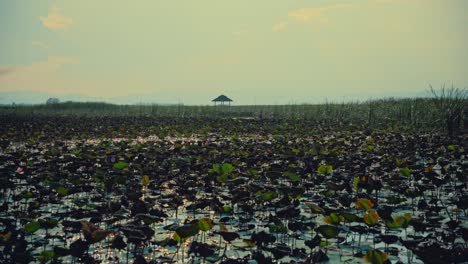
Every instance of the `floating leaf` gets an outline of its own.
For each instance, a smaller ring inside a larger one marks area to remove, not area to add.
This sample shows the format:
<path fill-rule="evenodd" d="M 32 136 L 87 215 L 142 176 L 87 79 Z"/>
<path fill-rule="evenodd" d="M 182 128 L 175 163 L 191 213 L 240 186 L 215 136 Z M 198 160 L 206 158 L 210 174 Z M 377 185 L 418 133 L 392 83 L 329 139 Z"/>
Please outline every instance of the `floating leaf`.
<path fill-rule="evenodd" d="M 41 252 L 38 258 L 38 259 L 41 263 L 45 263 L 52 260 L 55 256 L 55 255 L 54 251 L 48 250 Z"/>
<path fill-rule="evenodd" d="M 24 228 L 27 233 L 30 234 L 34 233 L 35 232 L 39 229 L 40 229 L 41 225 L 40 226 L 39 222 L 33 221 L 31 222 L 27 224 L 26 224 Z"/>
<path fill-rule="evenodd" d="M 357 177 L 354 177 L 353 184 L 353 188 L 357 193 L 358 189 L 358 185 L 360 180 L 359 176 L 355 176 Z"/>
<path fill-rule="evenodd" d="M 319 214 L 325 213 L 324 212 L 324 210 L 320 207 L 313 203 L 307 203 L 306 205 L 311 209 L 312 213 Z"/>
<path fill-rule="evenodd" d="M 217 247 L 213 245 L 208 244 L 195 241 L 193 241 L 190 245 L 189 250 L 189 254 L 193 254 L 198 257 L 206 258 L 215 254 L 216 250 Z"/>
<path fill-rule="evenodd" d="M 369 250 L 364 258 L 365 260 L 366 261 L 373 264 L 382 264 L 388 259 L 388 255 L 378 250 Z"/>
<path fill-rule="evenodd" d="M 227 227 L 223 224 L 220 225 L 220 230 L 226 232 L 228 231 Z"/>
<path fill-rule="evenodd" d="M 58 224 L 58 220 L 54 218 L 48 217 L 47 218 L 41 219 L 38 220 L 38 221 L 42 228 L 49 229 L 56 227 Z"/>
<path fill-rule="evenodd" d="M 390 244 L 397 243 L 399 239 L 399 237 L 395 235 L 380 235 L 380 237 L 385 244 Z"/>
<path fill-rule="evenodd" d="M 98 228 L 96 225 L 87 221 L 80 221 L 80 222 L 82 226 L 82 231 L 85 238 L 89 243 L 96 243 L 101 241 L 105 239 L 109 233 L 109 232 Z"/>
<path fill-rule="evenodd" d="M 361 198 L 357 200 L 356 203 L 355 202 L 357 208 L 362 208 L 367 211 L 367 210 L 371 209 L 374 205 L 374 203 L 368 199 L 365 198 Z"/>
<path fill-rule="evenodd" d="M 406 160 L 400 159 L 398 159 L 395 161 L 397 166 L 399 167 L 406 163 Z"/>
<path fill-rule="evenodd" d="M 333 169 L 334 168 L 330 165 L 320 165 L 318 169 L 318 173 L 321 175 L 330 175 L 332 173 Z"/>
<path fill-rule="evenodd" d="M 232 212 L 232 208 L 229 206 L 223 206 L 222 208 L 222 212 L 225 213 L 231 213 Z"/>
<path fill-rule="evenodd" d="M 25 199 L 29 199 L 33 197 L 33 193 L 31 192 L 24 192 L 22 195 L 23 198 Z"/>
<path fill-rule="evenodd" d="M 334 238 L 339 235 L 340 230 L 338 227 L 331 225 L 322 225 L 315 229 L 318 232 L 324 237 L 328 239 Z"/>
<path fill-rule="evenodd" d="M 361 150 L 365 152 L 369 152 L 368 153 L 372 152 L 372 151 L 375 147 L 371 145 L 369 145 L 367 146 L 362 148 Z"/>
<path fill-rule="evenodd" d="M 144 175 L 142 178 L 142 184 L 143 186 L 148 187 L 150 183 L 150 180 L 148 175 Z"/>
<path fill-rule="evenodd" d="M 218 183 L 225 183 L 228 179 L 228 175 L 224 174 L 222 175 L 217 177 L 216 180 Z"/>
<path fill-rule="evenodd" d="M 270 233 L 286 233 L 287 231 L 287 230 L 286 226 L 285 226 L 281 224 L 279 225 L 270 225 L 269 228 Z"/>
<path fill-rule="evenodd" d="M 8 232 L 4 234 L 0 234 L 0 240 L 3 242 L 8 242 L 10 240 L 12 233 L 10 230 L 9 232 Z"/>
<path fill-rule="evenodd" d="M 288 176 L 290 180 L 293 181 L 300 181 L 301 177 L 300 179 L 300 176 L 296 175 L 295 173 L 289 172 L 285 172 L 284 174 L 287 178 Z"/>
<path fill-rule="evenodd" d="M 282 208 L 276 212 L 276 216 L 280 218 L 291 219 L 300 215 L 300 210 L 292 205 L 290 205 L 283 208 Z"/>
<path fill-rule="evenodd" d="M 258 192 L 257 193 L 257 197 L 261 200 L 265 201 L 269 201 L 279 196 L 278 195 L 276 192 L 270 191 L 266 191 L 264 192 L 260 191 Z"/>
<path fill-rule="evenodd" d="M 199 229 L 198 224 L 189 224 L 185 225 L 179 227 L 174 231 L 182 238 L 188 238 L 196 235 L 199 231 Z"/>
<path fill-rule="evenodd" d="M 223 238 L 225 241 L 230 242 L 238 238 L 240 238 L 239 234 L 235 232 L 230 232 L 220 231 L 219 233 Z"/>
<path fill-rule="evenodd" d="M 116 163 L 113 166 L 114 170 L 115 169 L 121 170 L 128 167 L 130 165 L 126 162 L 121 161 Z"/>
<path fill-rule="evenodd" d="M 407 167 L 403 168 L 400 169 L 400 174 L 401 176 L 410 177 L 411 173 L 411 170 Z"/>
<path fill-rule="evenodd" d="M 212 169 L 209 171 L 212 173 L 216 173 L 220 175 L 222 174 L 221 166 L 218 164 L 213 164 Z"/>
<path fill-rule="evenodd" d="M 89 249 L 89 245 L 87 242 L 80 239 L 75 241 L 70 244 L 70 254 L 75 257 L 81 257 L 84 253 L 85 251 Z"/>
<path fill-rule="evenodd" d="M 247 172 L 247 174 L 251 176 L 255 176 L 259 174 L 260 173 L 256 170 L 252 169 L 248 169 Z"/>
<path fill-rule="evenodd" d="M 179 236 L 177 232 L 174 232 L 172 238 L 179 243 L 182 243 L 186 241 L 187 239 L 188 238 L 183 238 Z"/>
<path fill-rule="evenodd" d="M 430 165 L 424 169 L 425 173 L 429 173 L 433 171 L 433 169 L 434 165 Z"/>
<path fill-rule="evenodd" d="M 58 246 L 55 246 L 53 249 L 54 253 L 54 257 L 61 257 L 70 255 L 70 250 L 67 248 L 62 247 Z"/>
<path fill-rule="evenodd" d="M 332 243 L 329 241 L 320 241 L 319 246 L 322 247 L 326 247 L 331 245 Z"/>
<path fill-rule="evenodd" d="M 142 213 L 138 214 L 137 213 L 136 217 L 143 221 L 146 225 L 152 224 L 156 222 L 162 221 L 159 217 L 147 214 L 140 214 Z"/>
<path fill-rule="evenodd" d="M 398 216 L 394 218 L 392 222 L 387 222 L 387 226 L 392 229 L 403 228 L 407 228 L 409 225 L 410 220 L 411 222 L 412 216 L 410 213 L 406 213 L 408 214 Z"/>
<path fill-rule="evenodd" d="M 310 248 L 310 249 L 314 249 L 316 247 L 320 245 L 321 241 L 321 237 L 319 235 L 315 235 L 315 237 L 313 239 L 304 241 L 304 244 Z"/>
<path fill-rule="evenodd" d="M 56 191 L 59 195 L 64 196 L 68 195 L 69 191 L 65 187 L 61 186 L 57 188 Z"/>
<path fill-rule="evenodd" d="M 331 213 L 330 215 L 324 217 L 324 222 L 328 224 L 337 225 L 339 225 L 342 220 L 343 222 L 344 218 L 335 213 Z"/>
<path fill-rule="evenodd" d="M 122 236 L 118 235 L 112 238 L 110 242 L 111 242 L 111 248 L 117 249 L 121 250 L 127 247 L 127 243 L 124 241 Z"/>
<path fill-rule="evenodd" d="M 232 164 L 228 163 L 224 163 L 221 168 L 221 170 L 222 174 L 227 175 L 228 175 L 234 171 L 234 166 L 233 168 Z"/>
<path fill-rule="evenodd" d="M 203 218 L 198 221 L 198 227 L 200 230 L 201 231 L 205 232 L 211 230 L 213 226 L 213 222 L 209 219 L 207 218 Z"/>
<path fill-rule="evenodd" d="M 342 213 L 341 215 L 344 219 L 345 221 L 349 223 L 354 222 L 355 222 L 360 218 L 356 215 L 351 213 Z"/>
<path fill-rule="evenodd" d="M 370 210 L 366 214 L 365 213 L 363 218 L 365 223 L 370 226 L 375 225 L 379 219 L 379 216 L 377 212 Z"/>

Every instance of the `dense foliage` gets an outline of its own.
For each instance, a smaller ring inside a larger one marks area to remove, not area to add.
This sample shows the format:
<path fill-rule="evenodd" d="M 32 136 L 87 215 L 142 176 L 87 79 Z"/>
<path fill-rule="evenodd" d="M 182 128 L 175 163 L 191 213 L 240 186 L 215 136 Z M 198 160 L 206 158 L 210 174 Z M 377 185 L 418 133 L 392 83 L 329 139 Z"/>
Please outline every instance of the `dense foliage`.
<path fill-rule="evenodd" d="M 314 262 L 323 261 L 367 261 L 371 263 L 406 262 L 450 263 L 466 261 L 468 232 L 466 211 L 468 203 L 467 182 L 466 135 L 450 137 L 435 132 L 422 134 L 395 129 L 377 130 L 349 124 L 338 129 L 311 119 L 298 121 L 287 119 L 240 119 L 209 117 L 73 116 L 16 115 L 1 115 L 0 173 L 1 203 L 0 258 L 1 263 L 35 261 L 44 262 L 123 262 L 146 263 L 202 261 L 230 263 Z"/>
<path fill-rule="evenodd" d="M 446 89 L 437 90 L 431 90 L 433 96 L 426 98 L 391 99 L 379 99 L 360 102 L 291 105 L 266 105 L 216 106 L 154 105 L 117 105 L 102 103 L 87 103 L 67 102 L 58 104 L 42 105 L 26 105 L 0 106 L 0 115 L 25 116 L 65 116 L 124 117 L 141 117 L 160 118 L 169 117 L 179 119 L 189 118 L 208 119 L 228 117 L 243 118 L 270 119 L 274 121 L 291 121 L 310 122 L 324 126 L 331 126 L 335 129 L 347 129 L 351 126 L 357 126 L 375 129 L 383 129 L 394 128 L 410 130 L 417 132 L 426 131 L 443 131 L 451 135 L 458 134 L 468 128 L 468 89 Z"/>

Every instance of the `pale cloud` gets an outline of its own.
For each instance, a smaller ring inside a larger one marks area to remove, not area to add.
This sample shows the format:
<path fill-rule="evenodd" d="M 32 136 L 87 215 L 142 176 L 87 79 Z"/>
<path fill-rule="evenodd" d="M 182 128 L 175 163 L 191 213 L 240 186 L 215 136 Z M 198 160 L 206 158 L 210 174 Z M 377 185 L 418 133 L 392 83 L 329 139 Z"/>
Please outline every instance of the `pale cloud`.
<path fill-rule="evenodd" d="M 84 78 L 81 76 L 77 76 L 75 72 L 70 71 L 70 67 L 78 67 L 80 61 L 77 57 L 55 56 L 50 56 L 45 60 L 23 65 L 0 65 L 0 92 L 11 92 L 26 91 L 61 95 L 78 93 L 85 96 L 109 96 L 110 93 L 114 96 L 124 96 L 128 94 L 129 86 L 134 93 L 142 93 L 150 91 L 155 84 L 146 81 L 142 75 L 129 73 L 121 76 L 100 76 L 96 78 Z"/>
<path fill-rule="evenodd" d="M 27 89 L 33 91 L 59 91 L 64 89 L 64 79 L 60 77 L 59 70 L 67 65 L 72 65 L 79 64 L 79 59 L 74 57 L 50 56 L 47 60 L 24 65 L 4 66 L 0 65 L 0 91 L 10 91 L 23 90 Z"/>
<path fill-rule="evenodd" d="M 38 18 L 42 21 L 43 26 L 51 30 L 64 30 L 70 27 L 73 23 L 73 22 L 72 18 L 62 15 L 59 8 L 54 6 L 49 11 L 47 16 L 46 17 L 42 17 Z"/>
<path fill-rule="evenodd" d="M 281 31 L 287 28 L 288 24 L 287 22 L 281 22 L 277 23 L 272 26 L 272 30 L 277 32 L 280 31 Z"/>
<path fill-rule="evenodd" d="M 44 49 L 49 49 L 49 47 L 46 43 L 39 41 L 32 41 L 31 45 L 32 44 L 34 46 Z"/>
<path fill-rule="evenodd" d="M 239 30 L 233 33 L 234 37 L 238 40 L 239 40 L 248 35 L 252 32 L 251 31 L 250 29 L 243 29 Z"/>
<path fill-rule="evenodd" d="M 288 16 L 292 19 L 299 22 L 313 22 L 326 23 L 328 22 L 328 18 L 326 14 L 329 11 L 333 10 L 342 9 L 347 7 L 350 5 L 341 4 L 337 4 L 339 5 L 334 5 L 321 7 L 309 8 L 303 8 L 295 10 L 289 12 Z"/>

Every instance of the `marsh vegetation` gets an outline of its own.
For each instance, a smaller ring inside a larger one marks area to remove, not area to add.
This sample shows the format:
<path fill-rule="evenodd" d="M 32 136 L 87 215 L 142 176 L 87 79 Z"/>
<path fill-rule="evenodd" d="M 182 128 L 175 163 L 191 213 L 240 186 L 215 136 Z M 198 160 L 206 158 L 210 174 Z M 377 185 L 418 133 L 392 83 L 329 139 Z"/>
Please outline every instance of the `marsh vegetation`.
<path fill-rule="evenodd" d="M 1 107 L 0 193 L 0 262 L 81 263 L 286 263 L 346 262 L 395 263 L 459 263 L 466 261 L 468 232 L 467 219 L 467 136 L 465 130 L 466 99 L 445 104 L 439 99 L 380 100 L 357 104 L 298 105 L 288 106 L 243 106 L 224 108 L 185 106 L 125 106 L 71 103 L 43 106 Z"/>

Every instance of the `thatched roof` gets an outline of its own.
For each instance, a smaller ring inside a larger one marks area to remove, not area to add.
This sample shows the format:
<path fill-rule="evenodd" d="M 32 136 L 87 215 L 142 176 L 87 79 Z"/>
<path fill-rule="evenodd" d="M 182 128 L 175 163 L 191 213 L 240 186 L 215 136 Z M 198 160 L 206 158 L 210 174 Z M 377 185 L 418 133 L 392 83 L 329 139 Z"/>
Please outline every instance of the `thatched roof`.
<path fill-rule="evenodd" d="M 230 102 L 234 101 L 232 100 L 226 96 L 225 95 L 221 95 L 216 98 L 211 101 L 213 102 Z"/>
<path fill-rule="evenodd" d="M 46 102 L 46 104 L 57 104 L 61 101 L 57 98 L 49 98 Z"/>

